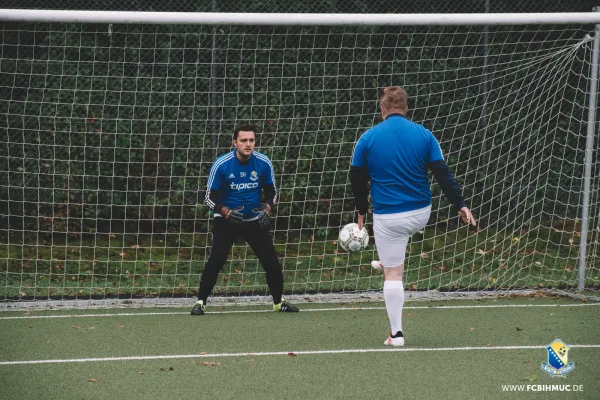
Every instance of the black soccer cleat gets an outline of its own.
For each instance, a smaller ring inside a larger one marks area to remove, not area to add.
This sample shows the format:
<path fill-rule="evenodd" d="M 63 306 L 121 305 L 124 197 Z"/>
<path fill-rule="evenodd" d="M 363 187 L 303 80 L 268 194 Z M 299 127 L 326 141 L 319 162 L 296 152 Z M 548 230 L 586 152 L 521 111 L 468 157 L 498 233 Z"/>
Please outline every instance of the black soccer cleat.
<path fill-rule="evenodd" d="M 191 311 L 191 315 L 204 315 L 205 313 L 205 306 L 202 300 L 200 300 L 196 302 Z"/>
<path fill-rule="evenodd" d="M 283 300 L 278 304 L 274 304 L 273 306 L 273 310 L 277 312 L 299 312 L 299 309 L 293 305 L 284 300 Z"/>

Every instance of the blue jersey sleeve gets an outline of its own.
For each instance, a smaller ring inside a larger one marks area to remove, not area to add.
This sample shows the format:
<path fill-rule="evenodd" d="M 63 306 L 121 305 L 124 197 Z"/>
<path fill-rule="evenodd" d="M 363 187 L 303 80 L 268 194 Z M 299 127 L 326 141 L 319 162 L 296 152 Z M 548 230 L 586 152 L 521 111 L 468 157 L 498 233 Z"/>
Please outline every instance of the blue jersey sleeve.
<path fill-rule="evenodd" d="M 355 147 L 351 165 L 355 167 L 362 167 L 367 166 L 367 147 L 366 143 L 365 134 L 363 134 L 359 139 Z"/>
<path fill-rule="evenodd" d="M 213 165 L 210 170 L 207 185 L 207 189 L 213 190 L 220 191 L 222 186 L 221 171 L 221 167 L 223 163 L 217 161 Z"/>
<path fill-rule="evenodd" d="M 429 131 L 427 131 L 429 135 L 429 151 L 428 158 L 427 162 L 429 163 L 441 160 L 445 160 L 444 159 L 441 148 L 438 141 L 433 134 Z"/>
<path fill-rule="evenodd" d="M 275 180 L 274 173 L 274 169 L 271 160 L 267 157 L 265 155 L 265 160 L 264 158 L 265 163 L 263 163 L 263 183 L 269 185 L 274 185 Z"/>

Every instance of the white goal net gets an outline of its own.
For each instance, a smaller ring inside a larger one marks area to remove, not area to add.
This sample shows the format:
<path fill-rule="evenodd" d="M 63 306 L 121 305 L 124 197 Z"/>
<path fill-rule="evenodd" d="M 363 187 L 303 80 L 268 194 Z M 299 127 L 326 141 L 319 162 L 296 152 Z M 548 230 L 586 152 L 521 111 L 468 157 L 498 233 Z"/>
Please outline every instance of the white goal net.
<path fill-rule="evenodd" d="M 357 253 L 346 253 L 335 243 L 340 227 L 354 220 L 354 204 L 348 176 L 353 146 L 364 131 L 381 120 L 377 104 L 380 88 L 399 84 L 409 93 L 409 117 L 434 132 L 480 226 L 476 231 L 463 226 L 433 180 L 433 212 L 427 228 L 413 237 L 407 252 L 405 285 L 413 293 L 501 293 L 516 290 L 551 290 L 574 292 L 581 281 L 587 291 L 600 287 L 600 191 L 599 140 L 594 141 L 590 183 L 585 277 L 578 282 L 588 121 L 594 28 L 593 24 L 456 26 L 273 26 L 2 22 L 0 26 L 0 301 L 6 303 L 35 300 L 130 300 L 160 298 L 164 301 L 193 298 L 211 243 L 209 210 L 203 203 L 208 171 L 217 156 L 229 151 L 234 125 L 244 122 L 257 126 L 257 149 L 272 159 L 280 198 L 271 227 L 284 272 L 286 295 L 311 298 L 330 293 L 340 295 L 379 292 L 383 276 L 369 266 L 377 256 L 374 246 Z M 219 277 L 214 297 L 259 298 L 268 294 L 262 268 L 246 244 L 238 241 Z"/>

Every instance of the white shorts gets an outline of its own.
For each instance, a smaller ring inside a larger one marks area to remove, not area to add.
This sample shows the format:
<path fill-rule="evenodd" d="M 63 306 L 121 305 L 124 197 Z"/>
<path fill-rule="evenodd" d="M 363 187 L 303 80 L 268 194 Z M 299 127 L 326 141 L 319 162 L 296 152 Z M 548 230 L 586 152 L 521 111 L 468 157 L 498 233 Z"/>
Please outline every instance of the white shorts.
<path fill-rule="evenodd" d="M 410 237 L 419 231 L 423 230 L 429 219 L 431 212 L 431 206 L 413 211 L 391 214 L 374 214 L 374 227 L 375 245 L 378 252 L 380 261 L 384 267 L 397 267 L 404 263 L 407 245 Z"/>

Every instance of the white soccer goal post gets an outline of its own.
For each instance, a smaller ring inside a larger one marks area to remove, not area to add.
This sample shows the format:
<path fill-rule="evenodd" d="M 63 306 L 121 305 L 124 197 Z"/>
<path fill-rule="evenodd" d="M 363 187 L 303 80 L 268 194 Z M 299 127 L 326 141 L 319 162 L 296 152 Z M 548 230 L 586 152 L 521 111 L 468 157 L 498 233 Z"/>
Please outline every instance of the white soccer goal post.
<path fill-rule="evenodd" d="M 405 283 L 410 298 L 545 292 L 572 295 L 597 291 L 600 286 L 600 141 L 595 140 L 600 12 L 553 14 L 255 14 L 0 10 L 0 308 L 59 303 L 63 305 L 179 304 L 193 300 L 211 243 L 209 213 L 203 202 L 208 170 L 215 158 L 229 150 L 234 125 L 245 121 L 257 127 L 258 150 L 272 158 L 280 200 L 272 222 L 273 235 L 284 270 L 286 296 L 297 301 L 378 297 L 383 276 L 369 266 L 377 256 L 374 246 L 358 253 L 345 253 L 335 242 L 340 227 L 354 219 L 354 205 L 348 177 L 352 148 L 362 133 L 380 120 L 376 101 L 382 86 L 401 85 L 409 92 L 410 118 L 433 131 L 480 225 L 477 232 L 461 225 L 435 182 L 432 218 L 424 231 L 414 236 L 408 248 Z M 254 254 L 241 242 L 236 244 L 219 278 L 213 300 L 263 300 L 268 295 L 263 272 Z"/>

